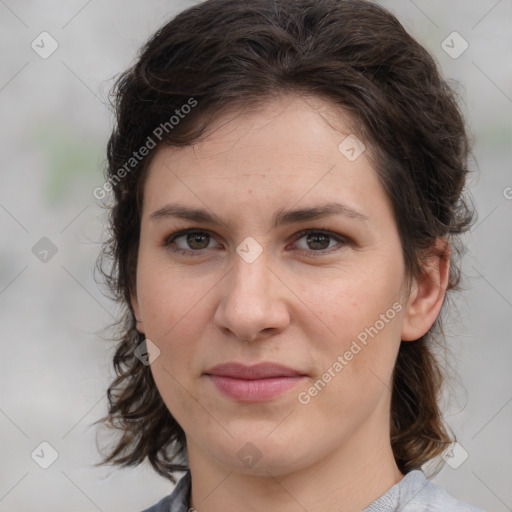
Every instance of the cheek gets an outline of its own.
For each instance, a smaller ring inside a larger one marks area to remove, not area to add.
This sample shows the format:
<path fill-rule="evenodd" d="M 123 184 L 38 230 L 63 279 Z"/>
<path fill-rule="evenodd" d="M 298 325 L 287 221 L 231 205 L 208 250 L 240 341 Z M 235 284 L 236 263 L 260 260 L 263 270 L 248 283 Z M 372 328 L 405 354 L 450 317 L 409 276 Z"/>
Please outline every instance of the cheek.
<path fill-rule="evenodd" d="M 144 301 L 145 309 L 143 314 L 146 337 L 152 340 L 159 347 L 161 357 L 157 366 L 162 371 L 166 370 L 182 379 L 188 375 L 195 367 L 194 363 L 200 354 L 198 345 L 205 327 L 206 303 L 200 301 L 194 294 L 177 294 L 163 290 L 161 294 L 155 290 L 155 293 L 147 295 Z"/>
<path fill-rule="evenodd" d="M 387 323 L 374 319 L 371 324 L 360 319 L 352 319 L 354 323 L 349 329 L 355 334 L 341 337 L 326 347 L 320 372 L 312 379 L 301 398 L 303 404 L 310 396 L 310 413 L 318 418 L 322 417 L 327 424 L 332 420 L 334 425 L 341 420 L 349 431 L 378 409 L 382 412 L 387 410 L 387 401 L 392 389 L 392 380 L 393 370 L 400 344 L 400 321 L 394 313 L 394 309 L 388 316 L 395 316 Z M 366 327 L 358 327 L 366 323 Z"/>
<path fill-rule="evenodd" d="M 329 329 L 329 337 L 334 349 L 341 350 L 348 343 L 359 335 L 363 338 L 367 329 L 372 329 L 377 322 L 377 330 L 387 337 L 391 330 L 390 325 L 394 324 L 393 330 L 396 335 L 398 318 L 397 310 L 403 306 L 398 303 L 401 299 L 400 293 L 403 276 L 400 267 L 387 264 L 380 267 L 374 266 L 369 270 L 353 267 L 337 274 L 333 273 L 333 277 L 323 279 L 315 283 L 311 282 L 308 288 L 301 283 L 298 294 L 304 302 Z M 384 314 L 385 330 L 381 318 Z M 322 326 L 319 321 L 311 325 Z"/>
<path fill-rule="evenodd" d="M 207 278 L 200 280 L 193 280 L 178 268 L 170 268 L 158 261 L 154 261 L 149 257 L 143 257 L 139 261 L 137 277 L 137 294 L 139 305 L 147 336 L 151 335 L 158 339 L 165 340 L 185 321 L 198 315 L 205 300 L 209 289 L 213 286 Z"/>
<path fill-rule="evenodd" d="M 199 404 L 202 397 L 198 394 L 195 384 L 200 375 L 197 361 L 201 353 L 199 342 L 203 328 L 193 317 L 190 313 L 186 316 L 186 310 L 184 314 L 177 304 L 175 313 L 171 315 L 168 310 L 162 311 L 160 317 L 155 311 L 154 319 L 147 330 L 149 339 L 154 339 L 160 351 L 159 357 L 151 364 L 150 368 L 158 390 L 165 404 L 175 419 L 184 427 L 189 424 L 190 418 L 203 418 L 204 412 Z M 201 305 L 197 305 L 195 309 L 200 309 Z"/>
<path fill-rule="evenodd" d="M 309 297 L 315 304 L 315 309 L 329 327 L 331 334 L 326 338 L 319 339 L 310 334 L 309 338 L 318 352 L 323 354 L 320 369 L 337 376 L 333 378 L 324 372 L 318 375 L 322 381 L 331 379 L 329 385 L 334 393 L 330 397 L 324 396 L 326 400 L 336 399 L 342 408 L 351 403 L 356 403 L 365 395 L 370 401 L 378 394 L 384 392 L 391 383 L 393 369 L 399 347 L 403 309 L 400 293 L 403 276 L 401 266 L 391 264 L 392 259 L 388 259 L 384 265 L 370 267 L 371 271 L 346 274 L 322 289 L 318 288 L 314 295 Z"/>
<path fill-rule="evenodd" d="M 211 287 L 205 280 L 193 286 L 174 269 L 165 269 L 153 264 L 148 260 L 141 259 L 139 268 L 137 289 L 141 314 L 144 324 L 145 336 L 157 346 L 160 352 L 159 356 L 151 365 L 151 371 L 165 401 L 171 400 L 175 407 L 187 409 L 190 405 L 190 400 L 183 393 L 184 388 L 194 391 L 190 383 L 195 376 L 196 362 L 201 353 L 198 346 L 205 324 L 207 301 L 207 292 Z"/>

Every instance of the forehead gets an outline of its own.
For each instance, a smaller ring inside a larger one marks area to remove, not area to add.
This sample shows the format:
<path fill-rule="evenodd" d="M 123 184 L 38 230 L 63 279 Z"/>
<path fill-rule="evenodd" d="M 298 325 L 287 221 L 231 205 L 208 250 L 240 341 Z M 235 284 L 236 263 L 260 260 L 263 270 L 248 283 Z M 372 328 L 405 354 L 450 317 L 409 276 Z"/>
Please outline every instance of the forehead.
<path fill-rule="evenodd" d="M 343 199 L 351 204 L 365 202 L 371 210 L 372 203 L 386 202 L 387 198 L 369 161 L 363 144 L 357 145 L 358 140 L 351 132 L 351 120 L 327 101 L 317 98 L 290 97 L 283 101 L 273 101 L 246 112 L 228 112 L 215 119 L 199 142 L 191 146 L 176 148 L 167 147 L 160 149 L 151 163 L 144 193 L 144 214 L 162 206 L 165 201 L 185 198 L 197 205 L 223 207 L 226 200 L 243 208 L 252 208 L 255 213 L 269 206 L 291 206 L 300 201 L 301 206 L 322 201 Z"/>
<path fill-rule="evenodd" d="M 304 158 L 321 162 L 325 161 L 332 149 L 337 150 L 340 142 L 352 133 L 352 121 L 340 107 L 318 97 L 287 96 L 281 99 L 268 100 L 264 103 L 252 104 L 240 110 L 230 109 L 219 114 L 209 125 L 201 140 L 188 148 L 196 161 L 221 161 L 228 163 L 234 160 L 238 163 L 245 160 L 245 168 L 255 168 L 264 169 L 266 164 L 268 168 L 275 169 L 276 163 L 284 156 L 291 164 Z M 186 148 L 172 148 L 178 158 L 188 155 Z M 254 155 L 259 159 L 253 160 Z M 240 173 L 244 174 L 243 167 Z"/>

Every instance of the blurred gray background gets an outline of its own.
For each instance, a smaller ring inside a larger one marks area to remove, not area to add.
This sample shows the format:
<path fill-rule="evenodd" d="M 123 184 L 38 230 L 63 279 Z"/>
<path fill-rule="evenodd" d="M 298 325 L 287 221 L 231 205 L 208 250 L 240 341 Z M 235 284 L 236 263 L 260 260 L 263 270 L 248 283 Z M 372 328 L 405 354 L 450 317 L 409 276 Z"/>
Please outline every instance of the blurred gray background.
<path fill-rule="evenodd" d="M 140 46 L 164 21 L 195 2 L 151 0 L 140 1 L 58 0 L 0 0 L 0 107 L 1 111 L 0 264 L 1 363 L 0 436 L 0 512 L 67 511 L 139 512 L 170 492 L 172 485 L 145 465 L 135 469 L 93 468 L 98 459 L 94 421 L 106 413 L 106 390 L 112 377 L 111 360 L 113 345 L 101 337 L 102 329 L 113 320 L 115 310 L 94 280 L 93 269 L 104 227 L 104 212 L 93 195 L 94 188 L 102 185 L 106 142 L 113 122 L 106 101 L 113 77 L 132 63 Z M 399 0 L 379 2 L 394 11 L 408 30 L 430 50 L 463 99 L 478 164 L 469 184 L 480 219 L 466 239 L 469 251 L 464 261 L 466 291 L 460 294 L 446 332 L 461 386 L 448 393 L 447 417 L 461 443 L 435 479 L 457 497 L 494 512 L 512 510 L 512 277 L 512 1 Z"/>

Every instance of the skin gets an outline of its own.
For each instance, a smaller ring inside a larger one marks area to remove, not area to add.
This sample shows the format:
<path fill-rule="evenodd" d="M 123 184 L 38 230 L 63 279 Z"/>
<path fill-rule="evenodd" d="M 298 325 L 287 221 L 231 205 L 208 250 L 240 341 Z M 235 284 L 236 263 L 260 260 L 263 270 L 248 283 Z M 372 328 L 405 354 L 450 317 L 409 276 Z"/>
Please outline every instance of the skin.
<path fill-rule="evenodd" d="M 447 283 L 449 257 L 430 258 L 421 277 L 408 282 L 391 202 L 380 184 L 365 152 L 351 162 L 337 148 L 350 131 L 349 119 L 322 99 L 290 97 L 283 101 L 267 103 L 256 111 L 220 116 L 202 141 L 188 148 L 160 148 L 151 164 L 144 190 L 136 289 L 132 301 L 139 329 L 161 351 L 150 367 L 163 401 L 186 433 L 192 480 L 191 505 L 200 512 L 254 510 L 290 511 L 361 510 L 402 479 L 390 447 L 389 425 L 392 373 L 400 341 L 417 339 L 429 329 L 440 311 Z M 235 360 L 250 364 L 262 361 L 278 362 L 308 374 L 298 386 L 265 402 L 239 402 L 222 395 L 203 372 L 217 364 Z M 348 350 L 356 337 L 396 304 L 402 309 L 306 404 L 298 402 L 299 393 L 307 391 Z M 331 201 L 340 202 L 366 216 L 365 220 L 337 214 L 274 227 L 271 219 L 277 210 L 316 207 Z M 169 216 L 151 217 L 152 213 L 171 203 L 205 209 L 223 219 L 222 225 L 189 221 Z M 250 264 L 235 251 L 248 236 L 256 240 L 264 251 Z M 165 246 L 171 234 L 190 227 L 212 235 L 188 244 L 186 235 Z M 297 233 L 305 229 L 322 229 L 344 238 L 326 237 L 317 242 Z M 257 462 L 249 468 L 237 454 L 248 443 Z M 180 248 L 196 255 L 179 254 Z"/>

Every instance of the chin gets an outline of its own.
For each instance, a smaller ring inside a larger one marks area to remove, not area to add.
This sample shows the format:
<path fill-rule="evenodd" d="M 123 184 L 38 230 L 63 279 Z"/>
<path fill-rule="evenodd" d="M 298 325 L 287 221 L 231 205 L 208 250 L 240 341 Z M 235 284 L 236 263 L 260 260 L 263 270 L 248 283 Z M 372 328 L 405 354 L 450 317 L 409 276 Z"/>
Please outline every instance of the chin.
<path fill-rule="evenodd" d="M 213 449 L 211 442 L 207 443 L 210 447 L 209 451 L 227 470 L 244 474 L 267 477 L 271 476 L 283 476 L 303 469 L 315 462 L 318 457 L 318 451 L 313 447 L 309 450 L 304 446 L 304 442 L 300 443 L 300 451 L 297 450 L 297 443 L 279 438 L 272 440 L 265 433 L 258 436 L 235 436 L 227 446 L 217 446 Z"/>

